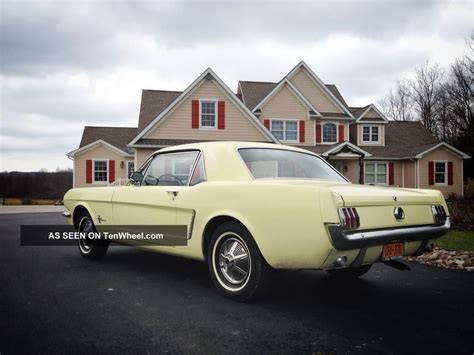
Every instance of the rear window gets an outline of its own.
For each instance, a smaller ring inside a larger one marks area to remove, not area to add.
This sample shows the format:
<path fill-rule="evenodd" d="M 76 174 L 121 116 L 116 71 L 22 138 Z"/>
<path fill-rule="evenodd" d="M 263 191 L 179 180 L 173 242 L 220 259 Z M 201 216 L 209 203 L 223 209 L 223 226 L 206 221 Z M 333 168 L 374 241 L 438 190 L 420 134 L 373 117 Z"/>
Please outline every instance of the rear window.
<path fill-rule="evenodd" d="M 250 171 L 254 178 L 258 179 L 267 178 L 289 178 L 316 179 L 338 181 L 346 181 L 343 177 L 330 166 L 320 158 L 316 156 L 299 152 L 286 150 L 261 148 L 244 148 L 238 151 Z"/>

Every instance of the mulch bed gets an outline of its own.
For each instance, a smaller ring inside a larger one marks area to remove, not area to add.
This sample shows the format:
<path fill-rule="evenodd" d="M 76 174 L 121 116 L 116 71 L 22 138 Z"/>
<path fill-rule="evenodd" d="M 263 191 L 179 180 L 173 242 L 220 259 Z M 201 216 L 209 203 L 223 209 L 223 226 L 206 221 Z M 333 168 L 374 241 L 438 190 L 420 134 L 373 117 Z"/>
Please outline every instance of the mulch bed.
<path fill-rule="evenodd" d="M 470 251 L 451 251 L 438 248 L 434 248 L 431 252 L 427 252 L 419 256 L 415 257 L 407 257 L 407 260 L 417 262 L 423 264 L 440 267 L 452 269 L 457 269 L 466 270 L 470 272 L 474 272 L 474 252 Z"/>

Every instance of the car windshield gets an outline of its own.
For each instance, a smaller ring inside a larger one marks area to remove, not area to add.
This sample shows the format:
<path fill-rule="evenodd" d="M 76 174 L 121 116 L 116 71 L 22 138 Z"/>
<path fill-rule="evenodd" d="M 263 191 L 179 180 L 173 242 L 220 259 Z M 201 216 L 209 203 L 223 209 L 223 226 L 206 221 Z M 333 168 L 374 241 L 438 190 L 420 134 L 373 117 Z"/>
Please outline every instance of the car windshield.
<path fill-rule="evenodd" d="M 346 181 L 343 177 L 330 166 L 317 156 L 300 152 L 279 149 L 257 148 L 244 148 L 239 150 L 239 152 L 254 178 L 258 179 L 265 178 L 293 178 L 316 179 L 338 181 Z"/>

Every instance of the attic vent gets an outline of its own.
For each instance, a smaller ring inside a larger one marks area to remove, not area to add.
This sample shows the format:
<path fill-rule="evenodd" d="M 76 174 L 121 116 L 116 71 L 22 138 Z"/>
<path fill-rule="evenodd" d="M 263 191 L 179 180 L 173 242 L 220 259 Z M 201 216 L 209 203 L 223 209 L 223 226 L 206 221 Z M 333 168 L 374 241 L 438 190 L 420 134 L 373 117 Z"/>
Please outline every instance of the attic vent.
<path fill-rule="evenodd" d="M 213 78 L 212 74 L 208 73 L 205 78 L 207 80 L 212 80 Z"/>

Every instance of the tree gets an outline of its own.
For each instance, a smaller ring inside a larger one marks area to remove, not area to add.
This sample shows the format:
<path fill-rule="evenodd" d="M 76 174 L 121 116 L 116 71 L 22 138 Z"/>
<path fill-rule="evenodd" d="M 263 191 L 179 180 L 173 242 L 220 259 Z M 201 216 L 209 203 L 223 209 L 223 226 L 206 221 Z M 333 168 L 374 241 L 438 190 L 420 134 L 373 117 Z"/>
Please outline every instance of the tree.
<path fill-rule="evenodd" d="M 390 90 L 386 98 L 382 100 L 381 105 L 383 109 L 384 113 L 388 118 L 398 121 L 409 121 L 413 120 L 412 109 L 413 104 L 411 95 L 409 82 L 404 80 L 402 81 L 397 81 L 395 88 Z"/>
<path fill-rule="evenodd" d="M 426 128 L 437 137 L 439 132 L 437 122 L 439 114 L 441 86 L 443 77 L 443 73 L 438 64 L 431 65 L 427 62 L 416 69 L 415 76 L 411 83 L 413 106 L 414 110 Z"/>

